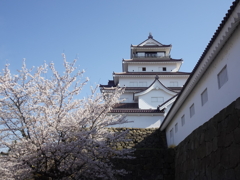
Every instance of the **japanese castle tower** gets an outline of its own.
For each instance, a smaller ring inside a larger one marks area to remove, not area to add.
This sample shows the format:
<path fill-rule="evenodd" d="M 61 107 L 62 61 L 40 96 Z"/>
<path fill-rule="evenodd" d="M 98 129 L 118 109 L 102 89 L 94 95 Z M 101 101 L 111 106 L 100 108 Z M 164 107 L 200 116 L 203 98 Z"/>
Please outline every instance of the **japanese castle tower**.
<path fill-rule="evenodd" d="M 170 52 L 173 45 L 164 45 L 154 39 L 150 32 L 147 40 L 144 41 L 138 45 L 131 45 L 131 55 L 130 59 L 122 59 L 122 72 L 117 73 L 113 71 L 113 80 L 109 80 L 108 85 L 100 85 L 100 89 L 102 93 L 107 93 L 112 91 L 117 85 L 121 87 L 126 87 L 124 94 L 120 97 L 125 101 L 116 105 L 110 113 L 113 114 L 125 114 L 128 120 L 133 122 L 122 125 L 123 127 L 144 128 L 148 128 L 159 127 L 161 124 L 168 111 L 177 97 L 190 74 L 190 73 L 179 71 L 183 61 L 182 59 L 171 59 Z"/>

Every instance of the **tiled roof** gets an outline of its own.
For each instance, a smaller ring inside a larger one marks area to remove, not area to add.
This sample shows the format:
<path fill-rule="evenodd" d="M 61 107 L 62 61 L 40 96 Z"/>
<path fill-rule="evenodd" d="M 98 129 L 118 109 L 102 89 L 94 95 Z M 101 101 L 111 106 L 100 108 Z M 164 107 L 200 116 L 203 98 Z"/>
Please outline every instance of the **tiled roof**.
<path fill-rule="evenodd" d="M 151 39 L 158 43 L 162 45 L 162 46 L 160 46 L 154 45 L 149 47 L 160 47 L 164 46 L 162 47 L 171 47 L 171 45 L 164 45 L 156 40 L 152 37 L 148 36 L 148 39 L 147 39 L 141 43 L 136 46 L 141 47 L 147 47 L 149 46 L 141 46 L 139 45 L 145 42 L 149 39 Z"/>
<path fill-rule="evenodd" d="M 126 86 L 125 91 L 129 90 L 142 91 L 147 89 L 149 87 L 127 87 Z M 115 88 L 116 86 L 101 85 L 99 86 L 107 90 L 109 89 L 110 90 Z M 175 91 L 179 91 L 184 87 L 166 87 L 169 89 Z"/>
<path fill-rule="evenodd" d="M 180 91 L 183 87 L 167 87 L 167 88 L 175 91 L 178 90 Z"/>
<path fill-rule="evenodd" d="M 177 94 L 173 96 L 162 104 L 157 107 L 159 110 L 159 108 L 167 103 L 177 96 L 179 95 Z"/>
<path fill-rule="evenodd" d="M 113 80 L 109 80 L 108 83 L 108 85 L 101 85 L 100 83 L 100 87 L 116 87 L 116 86 Z"/>
<path fill-rule="evenodd" d="M 140 46 L 140 44 L 141 44 L 148 40 L 148 39 L 144 41 L 143 42 L 136 46 L 137 45 L 132 45 L 132 47 L 145 48 L 158 47 L 170 47 L 173 45 L 162 45 L 160 46 L 156 45 L 152 45 Z M 156 40 L 155 39 L 155 41 L 156 41 Z M 159 43 L 159 42 L 158 41 L 158 43 Z M 160 42 L 160 44 L 161 44 L 161 43 Z"/>
<path fill-rule="evenodd" d="M 106 87 L 111 88 L 112 87 L 116 87 L 116 85 L 104 85 L 100 84 L 99 87 Z"/>
<path fill-rule="evenodd" d="M 113 109 L 109 112 L 112 113 L 164 113 L 164 110 L 161 111 L 156 109 Z"/>
<path fill-rule="evenodd" d="M 184 72 L 123 72 L 117 73 L 113 72 L 113 75 L 189 75 L 192 73 Z"/>
<path fill-rule="evenodd" d="M 112 113 L 164 113 L 164 110 L 160 111 L 159 109 L 139 109 L 138 107 L 138 103 L 119 103 L 114 106 L 114 108 L 109 112 Z"/>

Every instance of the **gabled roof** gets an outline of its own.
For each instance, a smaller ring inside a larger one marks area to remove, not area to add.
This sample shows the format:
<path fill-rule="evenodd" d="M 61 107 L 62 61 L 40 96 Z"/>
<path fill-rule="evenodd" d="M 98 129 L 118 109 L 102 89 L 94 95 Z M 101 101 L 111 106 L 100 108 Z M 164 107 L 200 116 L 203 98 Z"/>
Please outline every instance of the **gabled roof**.
<path fill-rule="evenodd" d="M 171 45 L 164 45 L 156 40 L 154 39 L 153 38 L 152 34 L 150 33 L 148 37 L 148 39 L 147 39 L 141 43 L 136 46 L 139 47 L 144 46 L 148 46 L 155 47 L 153 46 L 158 47 L 171 47 Z"/>
<path fill-rule="evenodd" d="M 146 89 L 140 92 L 134 94 L 134 96 L 141 96 L 148 93 L 153 90 L 155 89 L 158 90 L 162 90 L 168 93 L 173 95 L 178 94 L 174 91 L 173 91 L 170 89 L 166 87 L 159 81 L 159 78 L 156 74 L 156 77 L 152 84 Z"/>
<path fill-rule="evenodd" d="M 238 5 L 240 1 L 240 0 L 235 0 L 220 24 L 204 51 L 193 70 L 190 76 L 186 82 L 182 90 L 173 104 L 166 117 L 160 127 L 162 131 L 163 130 L 167 127 L 168 123 L 171 122 L 172 118 L 179 108 L 189 95 L 189 94 L 195 86 L 198 83 L 202 76 L 210 65 L 214 62 L 216 56 L 225 44 L 228 38 L 231 36 L 235 29 L 240 23 L 240 12 L 234 12 L 235 8 L 236 10 Z"/>

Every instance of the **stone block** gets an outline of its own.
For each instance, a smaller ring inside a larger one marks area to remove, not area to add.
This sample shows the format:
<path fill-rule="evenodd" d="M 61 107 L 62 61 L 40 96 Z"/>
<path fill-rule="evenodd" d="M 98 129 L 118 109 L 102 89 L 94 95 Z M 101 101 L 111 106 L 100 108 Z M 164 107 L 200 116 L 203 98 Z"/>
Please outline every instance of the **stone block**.
<path fill-rule="evenodd" d="M 198 149 L 199 153 L 197 154 L 199 154 L 198 158 L 202 158 L 201 159 L 205 157 L 206 155 L 206 143 L 203 143 Z"/>
<path fill-rule="evenodd" d="M 218 136 L 223 135 L 227 134 L 226 133 L 227 121 L 223 121 L 227 118 L 223 118 L 225 119 L 223 120 L 222 121 L 218 123 L 217 130 L 217 134 Z"/>
<path fill-rule="evenodd" d="M 208 179 L 205 174 L 206 173 L 202 173 L 199 175 L 199 179 L 204 180 L 208 180 Z"/>
<path fill-rule="evenodd" d="M 207 179 L 211 179 L 212 174 L 212 170 L 209 166 L 208 168 L 206 168 L 205 174 Z"/>
<path fill-rule="evenodd" d="M 218 147 L 228 147 L 231 143 L 232 145 L 233 139 L 234 141 L 233 137 L 233 133 L 228 133 L 230 134 L 221 134 L 218 138 Z"/>
<path fill-rule="evenodd" d="M 240 145 L 236 144 L 232 144 L 229 148 L 229 167 L 232 168 L 237 166 L 238 164 L 239 162 L 240 164 Z"/>
<path fill-rule="evenodd" d="M 235 180 L 236 178 L 234 169 L 228 169 L 224 171 L 224 174 L 223 179 L 226 180 Z"/>
<path fill-rule="evenodd" d="M 235 176 L 239 178 L 240 176 L 240 164 L 239 162 L 238 166 L 235 167 L 234 172 L 235 172 Z"/>
<path fill-rule="evenodd" d="M 233 114 L 232 114 L 226 117 L 227 118 L 223 121 L 227 121 L 226 134 L 227 132 L 227 134 L 232 132 L 237 126 L 238 128 L 239 123 L 239 119 L 236 113 L 235 113 Z"/>
<path fill-rule="evenodd" d="M 221 158 L 221 150 L 219 149 L 216 151 L 211 153 L 210 157 L 209 157 L 211 161 L 211 167 L 212 169 L 217 166 L 220 162 Z"/>
<path fill-rule="evenodd" d="M 224 175 L 223 177 L 225 169 L 224 168 L 222 165 L 218 164 L 212 171 L 211 176 L 212 174 L 211 178 L 208 179 L 216 180 L 220 180 L 224 178 Z"/>
<path fill-rule="evenodd" d="M 229 147 L 227 148 L 223 148 L 219 151 L 221 151 L 221 155 L 220 162 L 223 167 L 227 169 L 231 168 L 230 167 L 230 148 Z"/>
<path fill-rule="evenodd" d="M 218 138 L 216 137 L 214 137 L 212 143 L 212 150 L 215 151 L 217 150 L 218 146 Z"/>
<path fill-rule="evenodd" d="M 205 138 L 204 136 L 205 139 L 203 140 L 208 141 L 212 141 L 212 140 L 216 135 L 217 137 L 217 130 L 213 123 L 212 123 L 208 125 L 208 127 L 205 132 Z"/>
<path fill-rule="evenodd" d="M 213 146 L 212 142 L 206 142 L 206 156 L 208 156 L 213 150 Z"/>
<path fill-rule="evenodd" d="M 205 131 L 203 131 L 198 135 L 200 136 L 199 143 L 201 145 L 205 143 Z"/>
<path fill-rule="evenodd" d="M 237 127 L 234 131 L 233 133 L 234 137 L 234 142 L 238 144 L 240 144 L 240 127 Z"/>

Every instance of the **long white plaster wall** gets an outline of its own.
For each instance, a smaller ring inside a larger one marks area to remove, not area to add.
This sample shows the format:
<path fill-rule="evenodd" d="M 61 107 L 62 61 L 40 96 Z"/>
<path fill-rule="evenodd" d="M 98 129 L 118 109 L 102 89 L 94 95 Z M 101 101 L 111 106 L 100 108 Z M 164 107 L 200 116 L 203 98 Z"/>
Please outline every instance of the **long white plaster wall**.
<path fill-rule="evenodd" d="M 161 115 L 152 114 L 142 116 L 141 114 L 137 115 L 127 115 L 126 118 L 128 121 L 132 121 L 132 122 L 119 125 L 112 127 L 120 127 L 137 128 L 159 128 L 163 120 L 163 116 Z"/>
<path fill-rule="evenodd" d="M 121 87 L 126 86 L 126 87 L 130 87 L 130 82 L 137 82 L 137 86 L 135 87 L 140 87 L 139 84 L 141 82 L 146 82 L 147 84 L 146 88 L 147 87 L 148 87 L 152 84 L 155 79 L 154 77 L 124 77 L 120 77 L 119 79 L 119 83 Z M 178 82 L 178 87 L 182 87 L 185 83 L 187 79 L 187 77 L 180 77 L 174 76 L 176 77 L 159 77 L 159 79 L 164 86 L 169 87 L 171 86 L 170 82 Z"/>
<path fill-rule="evenodd" d="M 239 26 L 234 35 L 233 35 L 215 59 L 215 60 L 208 69 L 203 76 L 201 80 L 193 90 L 187 99 L 182 105 L 178 112 L 172 120 L 166 129 L 166 133 L 168 145 L 172 145 L 170 138 L 170 130 L 173 129 L 174 135 L 173 144 L 177 145 L 183 140 L 195 129 L 207 121 L 211 118 L 221 110 L 226 107 L 240 96 L 240 83 L 239 79 L 240 75 L 240 31 Z M 218 86 L 218 81 L 217 76 L 220 71 L 225 67 L 223 66 L 227 66 L 228 80 L 219 90 Z M 208 94 L 208 100 L 202 107 L 201 100 L 201 93 L 207 88 Z M 195 109 L 195 114 L 190 119 L 190 112 L 189 107 L 194 103 Z M 183 127 L 181 124 L 181 117 L 185 114 L 185 124 Z M 175 124 L 178 123 L 178 130 L 175 134 Z"/>
<path fill-rule="evenodd" d="M 146 71 L 143 71 L 146 72 L 163 72 L 162 68 L 165 67 L 167 72 L 171 72 L 171 71 L 176 69 L 176 64 L 166 64 L 168 63 L 164 64 L 156 64 L 142 63 L 140 64 L 129 64 L 128 67 L 128 71 L 130 72 L 143 72 L 142 70 L 139 71 L 139 68 L 146 67 Z"/>
<path fill-rule="evenodd" d="M 139 108 L 142 109 L 156 109 L 158 105 L 159 105 L 171 98 L 174 95 L 169 94 L 162 90 L 153 90 L 148 93 L 141 96 L 139 96 Z M 165 98 L 163 100 L 165 101 L 161 102 L 152 102 L 151 99 L 153 97 L 161 97 Z"/>

